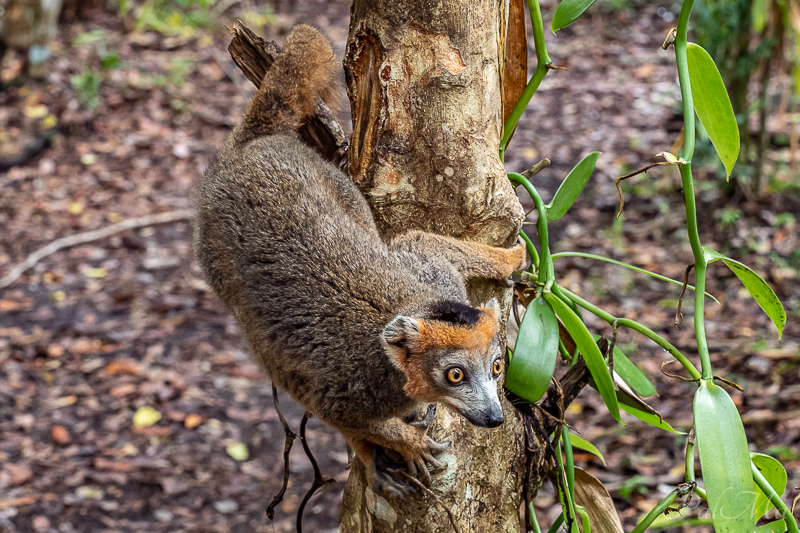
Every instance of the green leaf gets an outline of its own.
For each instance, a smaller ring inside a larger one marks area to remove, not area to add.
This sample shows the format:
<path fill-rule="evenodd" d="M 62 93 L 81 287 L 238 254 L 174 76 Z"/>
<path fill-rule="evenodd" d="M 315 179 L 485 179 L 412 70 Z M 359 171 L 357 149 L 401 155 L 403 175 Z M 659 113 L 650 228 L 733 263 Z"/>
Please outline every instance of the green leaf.
<path fill-rule="evenodd" d="M 709 263 L 721 260 L 727 265 L 740 280 L 748 291 L 777 327 L 780 340 L 786 321 L 786 312 L 781 302 L 771 287 L 754 271 L 749 267 L 740 262 L 727 257 L 707 247 L 703 247 L 705 259 Z"/>
<path fill-rule="evenodd" d="M 722 78 L 711 56 L 700 46 L 693 43 L 688 43 L 687 48 L 688 67 L 694 107 L 699 119 L 704 127 L 726 169 L 728 179 L 739 155 L 740 143 L 738 125 Z"/>
<path fill-rule="evenodd" d="M 592 152 L 581 160 L 570 172 L 561 184 L 552 200 L 546 207 L 546 216 L 548 221 L 554 221 L 560 219 L 574 203 L 584 189 L 590 178 L 596 165 L 600 152 Z"/>
<path fill-rule="evenodd" d="M 765 478 L 779 496 L 784 494 L 787 484 L 787 472 L 778 460 L 768 455 L 756 453 L 752 453 L 751 458 L 752 462 Z M 773 505 L 756 483 L 754 490 L 756 494 L 755 513 L 755 519 L 756 521 L 764 515 Z"/>
<path fill-rule="evenodd" d="M 544 297 L 551 305 L 569 333 L 570 333 L 583 356 L 595 384 L 612 416 L 621 423 L 615 387 L 603 356 L 585 325 L 569 306 L 552 293 L 545 292 Z"/>
<path fill-rule="evenodd" d="M 550 383 L 556 365 L 559 339 L 558 324 L 553 308 L 543 298 L 539 297 L 530 302 L 522 319 L 513 354 L 506 376 L 505 385 L 512 392 L 532 403 L 538 401 L 546 391 Z"/>
<path fill-rule="evenodd" d="M 613 355 L 614 362 L 613 367 L 615 372 L 638 394 L 644 397 L 652 396 L 658 394 L 655 388 L 644 373 L 615 345 Z"/>
<path fill-rule="evenodd" d="M 785 533 L 787 529 L 786 523 L 784 519 L 780 519 L 763 525 L 755 528 L 755 533 Z"/>
<path fill-rule="evenodd" d="M 648 405 L 622 391 L 618 391 L 618 399 L 620 408 L 629 414 L 646 423 L 663 430 L 676 434 L 685 434 L 675 429 L 668 423 L 653 409 Z"/>
<path fill-rule="evenodd" d="M 249 452 L 247 447 L 244 443 L 238 442 L 236 443 L 228 444 L 226 447 L 226 453 L 232 458 L 237 461 L 246 461 L 249 457 Z"/>
<path fill-rule="evenodd" d="M 593 454 L 597 456 L 602 462 L 606 467 L 607 465 L 606 460 L 600 451 L 590 442 L 580 437 L 570 434 L 570 441 L 573 448 L 577 448 Z"/>
<path fill-rule="evenodd" d="M 573 22 L 595 2 L 595 0 L 563 0 L 559 5 L 554 16 L 551 28 L 553 33 L 569 25 Z"/>
<path fill-rule="evenodd" d="M 144 428 L 152 426 L 162 419 L 162 414 L 155 409 L 149 406 L 143 406 L 137 410 L 133 417 L 133 425 L 137 428 Z"/>
<path fill-rule="evenodd" d="M 614 348 L 614 371 L 617 375 L 617 379 L 621 378 L 635 393 L 646 398 L 657 394 L 656 389 L 642 371 L 616 346 Z M 596 342 L 602 337 L 593 333 L 592 337 Z"/>
<path fill-rule="evenodd" d="M 750 467 L 750 455 L 742 421 L 734 403 L 725 390 L 715 384 L 709 379 L 703 379 L 694 397 L 694 410 L 697 445 L 699 449 L 703 478 L 708 498 L 708 505 L 716 533 L 749 533 L 753 531 L 755 523 L 753 511 L 755 500 L 753 489 L 754 483 Z"/>

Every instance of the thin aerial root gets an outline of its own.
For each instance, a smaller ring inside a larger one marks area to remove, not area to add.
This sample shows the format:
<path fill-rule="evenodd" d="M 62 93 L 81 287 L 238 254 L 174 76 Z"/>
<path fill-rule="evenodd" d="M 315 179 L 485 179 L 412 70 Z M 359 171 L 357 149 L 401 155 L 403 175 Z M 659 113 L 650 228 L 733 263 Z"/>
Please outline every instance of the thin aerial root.
<path fill-rule="evenodd" d="M 677 328 L 681 325 L 683 321 L 683 317 L 681 309 L 683 300 L 688 284 L 689 275 L 695 264 L 690 264 L 685 268 L 684 278 L 681 292 L 679 298 L 678 303 L 677 310 L 674 322 L 675 327 Z"/>
<path fill-rule="evenodd" d="M 308 502 L 319 490 L 327 485 L 335 482 L 334 478 L 324 478 L 322 475 L 316 460 L 308 445 L 305 433 L 308 420 L 311 416 L 306 412 L 301 421 L 299 436 L 303 449 L 311 464 L 314 472 L 314 480 L 311 487 L 306 493 L 298 508 L 296 522 L 296 529 L 297 533 L 302 533 L 302 518 L 305 507 Z"/>
<path fill-rule="evenodd" d="M 635 171 L 624 176 L 620 177 L 615 180 L 615 186 L 619 195 L 620 202 L 620 206 L 616 217 L 618 220 L 623 211 L 624 205 L 624 198 L 623 193 L 620 186 L 620 182 L 631 178 L 643 173 L 645 173 L 649 170 L 657 166 L 673 164 L 669 162 L 657 162 Z"/>
<path fill-rule="evenodd" d="M 279 407 L 278 392 L 276 387 L 273 382 L 272 390 L 274 406 L 284 430 L 285 435 L 284 458 L 284 476 L 281 489 L 268 506 L 266 512 L 267 516 L 271 521 L 274 517 L 274 512 L 275 508 L 282 500 L 288 486 L 289 472 L 289 455 L 293 445 L 294 440 L 297 436 L 290 428 Z"/>
<path fill-rule="evenodd" d="M 673 360 L 669 360 L 663 362 L 660 369 L 663 374 L 668 377 L 675 378 L 688 382 L 699 382 L 700 379 L 687 378 L 676 374 L 672 374 L 664 370 L 665 366 L 676 361 Z"/>

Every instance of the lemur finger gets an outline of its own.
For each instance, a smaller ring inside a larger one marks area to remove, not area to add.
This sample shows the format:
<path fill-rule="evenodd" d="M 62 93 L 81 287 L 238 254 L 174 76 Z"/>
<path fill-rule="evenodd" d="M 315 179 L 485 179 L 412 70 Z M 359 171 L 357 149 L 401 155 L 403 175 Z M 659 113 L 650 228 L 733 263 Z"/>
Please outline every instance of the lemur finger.
<path fill-rule="evenodd" d="M 426 454 L 425 459 L 428 465 L 432 466 L 434 470 L 438 470 L 446 468 L 448 466 L 446 462 L 440 461 L 434 458 L 433 456 Z"/>
<path fill-rule="evenodd" d="M 409 458 L 406 463 L 406 468 L 409 474 L 414 477 L 417 477 L 417 466 L 415 463 L 415 459 L 411 458 Z"/>
<path fill-rule="evenodd" d="M 432 439 L 428 436 L 426 436 L 426 445 L 429 451 L 433 454 L 437 454 L 442 452 L 448 448 L 451 444 L 451 441 L 446 441 L 442 443 L 437 442 Z"/>
<path fill-rule="evenodd" d="M 427 429 L 435 416 L 436 412 L 436 404 L 429 404 L 425 416 L 421 419 L 416 419 L 415 417 L 417 413 L 415 413 L 410 417 L 403 420 L 408 424 L 423 431 Z"/>
<path fill-rule="evenodd" d="M 423 421 L 426 427 L 432 422 L 436 414 L 437 408 L 437 403 L 433 403 L 428 405 L 427 412 L 425 417 Z"/>
<path fill-rule="evenodd" d="M 418 457 L 414 459 L 417 473 L 413 476 L 415 477 L 426 486 L 430 486 L 431 482 L 431 478 L 430 473 L 422 457 Z"/>

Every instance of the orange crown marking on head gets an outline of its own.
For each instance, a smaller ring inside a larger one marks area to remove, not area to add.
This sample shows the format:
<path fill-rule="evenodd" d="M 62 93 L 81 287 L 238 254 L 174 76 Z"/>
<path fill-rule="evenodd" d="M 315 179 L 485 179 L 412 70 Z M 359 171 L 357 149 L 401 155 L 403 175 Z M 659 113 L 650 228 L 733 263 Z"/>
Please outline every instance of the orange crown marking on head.
<path fill-rule="evenodd" d="M 424 352 L 434 349 L 451 347 L 472 350 L 488 350 L 488 344 L 497 332 L 498 326 L 495 314 L 485 309 L 477 323 L 468 327 L 433 321 L 420 321 L 418 341 L 414 347 L 416 352 Z"/>

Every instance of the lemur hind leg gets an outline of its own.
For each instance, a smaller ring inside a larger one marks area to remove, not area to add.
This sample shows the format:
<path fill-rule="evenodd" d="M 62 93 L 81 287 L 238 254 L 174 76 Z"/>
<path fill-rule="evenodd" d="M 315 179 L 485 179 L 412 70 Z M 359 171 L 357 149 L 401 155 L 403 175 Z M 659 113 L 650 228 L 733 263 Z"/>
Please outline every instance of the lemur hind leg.
<path fill-rule="evenodd" d="M 429 485 L 431 480 L 429 468 L 438 469 L 446 467 L 446 463 L 437 460 L 434 455 L 441 453 L 449 446 L 450 442 L 440 443 L 433 441 L 427 434 L 427 427 L 435 413 L 435 407 L 428 409 L 425 417 L 414 426 L 396 417 L 375 423 L 365 430 L 354 432 L 342 431 L 366 469 L 367 478 L 374 490 L 396 497 L 413 492 L 412 488 L 392 474 L 392 470 L 402 467 L 402 463 L 393 463 L 386 457 L 379 457 L 377 446 L 397 453 L 401 457 L 409 474 L 420 480 L 424 485 Z"/>
<path fill-rule="evenodd" d="M 490 246 L 482 243 L 465 241 L 449 237 L 416 230 L 412 230 L 395 237 L 389 244 L 390 248 L 396 250 L 406 250 L 410 252 L 438 250 L 440 255 L 453 264 L 466 280 L 476 278 L 505 279 L 515 272 L 521 271 L 526 266 L 526 252 L 524 243 L 519 239 L 511 248 L 502 248 Z"/>

